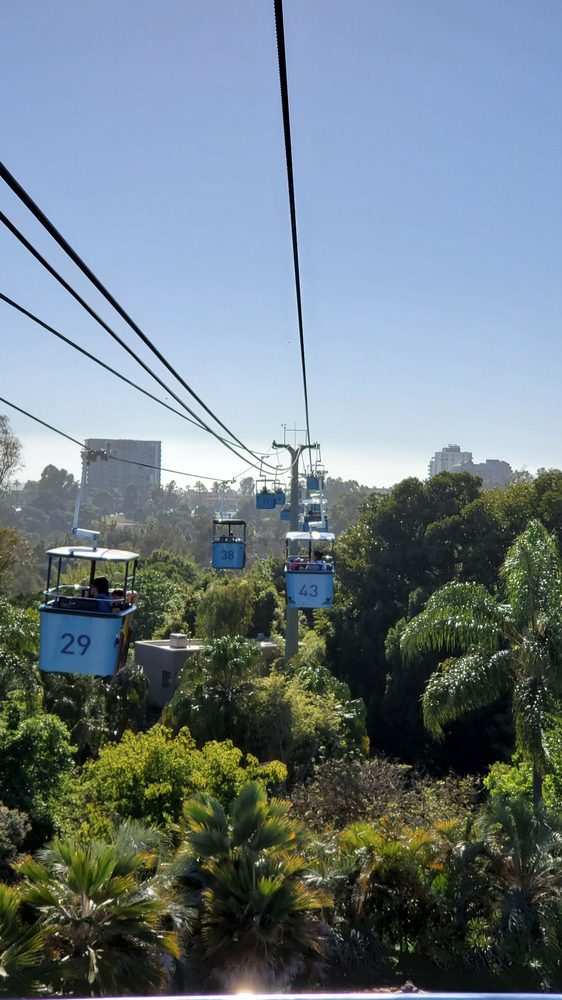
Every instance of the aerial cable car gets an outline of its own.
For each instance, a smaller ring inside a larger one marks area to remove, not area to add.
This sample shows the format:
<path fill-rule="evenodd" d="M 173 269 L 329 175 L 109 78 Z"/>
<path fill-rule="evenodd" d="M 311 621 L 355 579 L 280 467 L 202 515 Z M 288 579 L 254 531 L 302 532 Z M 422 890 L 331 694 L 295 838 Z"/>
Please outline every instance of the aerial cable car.
<path fill-rule="evenodd" d="M 76 539 L 91 541 L 91 546 L 72 545 L 48 550 L 48 566 L 45 599 L 40 608 L 40 646 L 39 669 L 43 671 L 90 675 L 104 677 L 112 676 L 126 661 L 133 616 L 136 609 L 135 576 L 139 557 L 137 553 L 114 549 L 104 549 L 97 546 L 99 532 L 77 528 L 81 488 L 78 489 L 72 532 Z M 88 565 L 88 571 L 82 584 L 66 584 L 60 580 L 72 559 Z M 118 563 L 123 569 L 116 580 L 108 580 L 106 574 Z M 118 588 L 110 589 L 110 583 L 119 583 Z M 101 568 L 103 575 L 96 576 Z"/>
<path fill-rule="evenodd" d="M 39 667 L 41 671 L 85 674 L 104 677 L 111 676 L 125 664 L 133 616 L 136 609 L 134 588 L 138 554 L 123 550 L 68 546 L 48 550 L 48 571 L 44 602 L 40 607 L 40 650 Z M 61 575 L 68 562 L 75 559 L 89 563 L 88 582 L 81 585 L 61 583 Z M 117 563 L 125 567 L 117 581 L 120 587 L 111 590 L 106 574 Z M 103 576 L 96 577 L 101 568 Z"/>
<path fill-rule="evenodd" d="M 280 483 L 274 483 L 274 489 L 275 493 L 276 505 L 283 506 L 286 502 L 286 494 L 284 489 Z"/>
<path fill-rule="evenodd" d="M 285 577 L 287 606 L 295 608 L 330 608 L 333 602 L 334 580 L 333 545 L 336 536 L 328 531 L 306 531 L 287 532 L 286 539 Z"/>
<path fill-rule="evenodd" d="M 324 483 L 326 474 L 325 468 L 321 462 L 320 449 L 318 446 L 316 460 L 313 467 L 311 463 L 310 471 L 307 475 L 306 480 L 307 489 L 311 491 L 322 491 L 324 487 Z"/>
<path fill-rule="evenodd" d="M 264 479 L 256 481 L 256 508 L 264 510 L 265 509 L 270 510 L 275 509 L 277 502 L 277 496 L 276 489 L 273 484 L 268 485 L 268 479 Z"/>
<path fill-rule="evenodd" d="M 246 546 L 247 526 L 244 520 L 222 517 L 217 517 L 213 522 L 212 559 L 212 568 L 219 569 L 240 570 L 244 568 L 246 560 Z"/>
<path fill-rule="evenodd" d="M 328 531 L 327 499 L 320 493 L 302 500 L 303 510 L 303 525 L 305 530 L 316 531 Z"/>

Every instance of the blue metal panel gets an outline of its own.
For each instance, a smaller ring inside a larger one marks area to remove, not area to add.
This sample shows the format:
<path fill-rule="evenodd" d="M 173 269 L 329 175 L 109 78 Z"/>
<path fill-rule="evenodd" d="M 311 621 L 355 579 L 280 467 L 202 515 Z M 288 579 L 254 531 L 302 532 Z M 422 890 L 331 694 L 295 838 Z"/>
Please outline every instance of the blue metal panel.
<path fill-rule="evenodd" d="M 238 570 L 244 568 L 246 555 L 245 552 L 245 543 L 241 541 L 219 541 L 213 541 L 212 548 L 212 566 L 216 569 L 231 569 Z"/>
<path fill-rule="evenodd" d="M 96 614 L 64 610 L 41 606 L 40 652 L 39 667 L 41 671 L 83 674 L 105 677 L 113 675 L 117 669 L 120 651 L 129 631 L 134 609 L 130 608 L 118 613 Z"/>
<path fill-rule="evenodd" d="M 290 508 L 289 508 L 282 510 L 280 513 L 280 520 L 282 521 L 286 521 L 290 522 L 291 518 L 291 512 Z"/>
<path fill-rule="evenodd" d="M 286 582 L 287 605 L 291 607 L 304 608 L 328 608 L 333 605 L 334 577 L 333 572 L 327 571 L 314 572 L 304 570 L 292 571 L 287 569 L 285 574 Z"/>
<path fill-rule="evenodd" d="M 317 475 L 313 474 L 309 474 L 306 481 L 308 490 L 316 491 L 320 489 L 320 479 Z"/>
<path fill-rule="evenodd" d="M 256 509 L 274 509 L 276 505 L 276 494 L 272 492 L 260 492 L 256 494 Z"/>
<path fill-rule="evenodd" d="M 286 496 L 284 490 L 278 487 L 275 492 L 276 501 L 276 505 L 281 505 L 285 504 L 286 500 Z"/>

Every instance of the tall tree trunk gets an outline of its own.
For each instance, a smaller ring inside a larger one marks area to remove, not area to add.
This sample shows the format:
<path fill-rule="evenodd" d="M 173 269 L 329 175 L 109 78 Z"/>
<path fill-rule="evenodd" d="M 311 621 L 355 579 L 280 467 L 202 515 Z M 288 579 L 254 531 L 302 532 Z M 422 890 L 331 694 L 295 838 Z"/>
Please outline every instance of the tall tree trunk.
<path fill-rule="evenodd" d="M 535 813 L 541 809 L 543 802 L 543 775 L 533 766 L 533 802 Z"/>

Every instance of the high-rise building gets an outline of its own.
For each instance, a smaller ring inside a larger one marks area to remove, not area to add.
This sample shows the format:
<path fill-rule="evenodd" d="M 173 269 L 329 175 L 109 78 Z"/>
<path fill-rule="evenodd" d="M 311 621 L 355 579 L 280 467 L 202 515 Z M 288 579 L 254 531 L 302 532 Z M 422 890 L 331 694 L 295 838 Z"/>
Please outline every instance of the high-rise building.
<path fill-rule="evenodd" d="M 481 477 L 485 488 L 501 487 L 510 482 L 512 475 L 512 468 L 507 462 L 496 459 L 488 459 L 482 463 L 474 463 L 471 452 L 461 452 L 459 445 L 451 444 L 435 454 L 430 461 L 428 469 L 430 478 L 444 471 L 455 473 L 464 472 Z"/>
<path fill-rule="evenodd" d="M 460 446 L 456 444 L 450 444 L 435 454 L 429 463 L 428 471 L 430 479 L 441 472 L 452 472 L 454 467 L 468 462 L 472 462 L 472 452 L 461 452 Z"/>
<path fill-rule="evenodd" d="M 466 462 L 452 469 L 453 472 L 468 472 L 474 475 L 482 478 L 484 488 L 488 488 L 501 487 L 507 485 L 511 480 L 513 473 L 511 467 L 507 462 L 496 459 L 487 459 L 482 463 Z"/>
<path fill-rule="evenodd" d="M 111 491 L 116 490 L 123 494 L 129 486 L 135 486 L 139 502 L 147 501 L 153 487 L 160 485 L 161 441 L 147 441 L 123 439 L 89 439 L 85 442 L 87 450 L 94 452 L 104 450 L 114 459 L 125 459 L 126 461 L 105 460 L 98 458 L 88 463 L 84 495 L 84 502 L 90 502 L 93 494 L 99 490 Z"/>

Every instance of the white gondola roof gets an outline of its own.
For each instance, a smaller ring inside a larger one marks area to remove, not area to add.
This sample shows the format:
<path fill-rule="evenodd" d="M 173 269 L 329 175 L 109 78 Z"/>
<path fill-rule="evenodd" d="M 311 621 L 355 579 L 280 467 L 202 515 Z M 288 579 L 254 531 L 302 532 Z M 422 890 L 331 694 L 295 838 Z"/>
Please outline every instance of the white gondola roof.
<path fill-rule="evenodd" d="M 292 531 L 287 533 L 285 537 L 287 542 L 305 542 L 316 541 L 321 542 L 325 541 L 327 542 L 335 540 L 335 534 L 330 532 L 318 531 L 311 531 L 307 532 L 301 531 Z"/>
<path fill-rule="evenodd" d="M 48 550 L 46 555 L 91 560 L 113 562 L 113 561 L 126 562 L 139 558 L 139 554 L 125 550 L 97 548 L 78 546 L 66 546 Z"/>

